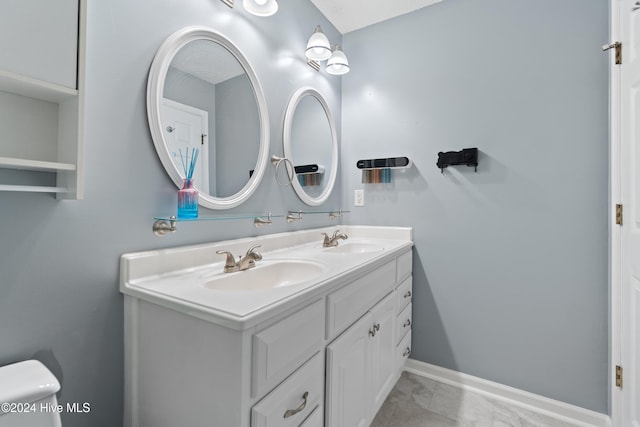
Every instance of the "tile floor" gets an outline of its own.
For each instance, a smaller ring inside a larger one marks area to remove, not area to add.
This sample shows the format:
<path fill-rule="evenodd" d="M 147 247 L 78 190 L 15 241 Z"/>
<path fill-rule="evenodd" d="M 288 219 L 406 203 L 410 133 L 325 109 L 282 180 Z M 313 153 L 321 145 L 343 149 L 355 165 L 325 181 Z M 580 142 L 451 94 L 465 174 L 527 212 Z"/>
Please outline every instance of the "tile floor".
<path fill-rule="evenodd" d="M 575 427 L 577 424 L 560 421 L 545 415 L 527 410 L 486 396 L 403 371 L 399 380 L 376 416 L 370 427 Z"/>

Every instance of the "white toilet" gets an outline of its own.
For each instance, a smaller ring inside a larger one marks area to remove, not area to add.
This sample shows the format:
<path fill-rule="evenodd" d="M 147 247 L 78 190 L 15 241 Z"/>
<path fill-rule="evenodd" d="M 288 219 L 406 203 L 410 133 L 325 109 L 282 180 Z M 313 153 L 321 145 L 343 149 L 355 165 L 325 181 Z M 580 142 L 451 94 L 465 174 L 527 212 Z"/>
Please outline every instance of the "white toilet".
<path fill-rule="evenodd" d="M 35 360 L 26 361 L 0 367 L 0 427 L 61 427 L 60 411 L 55 394 L 61 387 L 56 377 L 40 362 Z"/>

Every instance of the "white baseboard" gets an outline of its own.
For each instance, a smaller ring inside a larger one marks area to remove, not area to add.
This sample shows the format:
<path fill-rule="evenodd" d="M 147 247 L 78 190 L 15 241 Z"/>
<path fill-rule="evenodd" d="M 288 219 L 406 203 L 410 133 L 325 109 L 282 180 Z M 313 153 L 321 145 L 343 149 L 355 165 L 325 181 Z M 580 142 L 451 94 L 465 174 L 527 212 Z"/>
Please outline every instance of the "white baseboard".
<path fill-rule="evenodd" d="M 548 398 L 518 389 L 448 369 L 411 359 L 408 359 L 405 366 L 405 371 L 457 387 L 482 394 L 493 399 L 498 400 L 563 421 L 573 423 L 578 426 L 589 427 L 611 427 L 612 423 L 610 418 L 606 415 L 563 402 Z"/>

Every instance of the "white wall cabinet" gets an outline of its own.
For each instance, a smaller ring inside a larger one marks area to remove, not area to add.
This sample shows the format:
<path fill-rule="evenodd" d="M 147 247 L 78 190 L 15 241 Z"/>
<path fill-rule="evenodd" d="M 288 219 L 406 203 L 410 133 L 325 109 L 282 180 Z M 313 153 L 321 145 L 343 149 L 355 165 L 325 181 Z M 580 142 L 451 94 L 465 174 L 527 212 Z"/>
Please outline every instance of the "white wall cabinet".
<path fill-rule="evenodd" d="M 76 90 L 76 63 L 78 39 L 78 0 L 3 0 L 0 9 L 0 69 L 20 75 L 28 76 L 34 79 L 70 88 Z"/>
<path fill-rule="evenodd" d="M 284 312 L 275 310 L 271 317 L 255 326 L 234 328 L 218 323 L 208 316 L 178 311 L 158 300 L 146 300 L 125 294 L 125 427 L 221 426 L 232 427 L 367 427 L 400 375 L 410 347 L 410 325 L 403 327 L 397 323 L 410 317 L 410 297 L 404 297 L 411 289 L 411 249 L 359 272 L 353 272 L 348 280 L 336 280 Z"/>
<path fill-rule="evenodd" d="M 82 199 L 82 175 L 85 35 L 86 15 L 86 0 L 61 0 L 53 2 L 45 0 L 7 0 L 0 3 L 0 124 L 3 131 L 0 137 L 0 191 L 52 192 L 62 199 Z"/>

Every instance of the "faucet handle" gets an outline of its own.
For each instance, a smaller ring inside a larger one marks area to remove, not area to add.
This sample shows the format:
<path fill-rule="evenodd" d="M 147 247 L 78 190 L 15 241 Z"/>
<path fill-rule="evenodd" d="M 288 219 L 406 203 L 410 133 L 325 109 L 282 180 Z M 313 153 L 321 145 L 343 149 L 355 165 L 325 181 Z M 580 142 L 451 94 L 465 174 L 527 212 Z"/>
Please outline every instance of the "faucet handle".
<path fill-rule="evenodd" d="M 254 245 L 248 249 L 245 256 L 250 255 L 248 254 L 253 254 L 253 258 L 258 261 L 262 259 L 262 255 L 260 253 L 256 252 L 253 251 L 257 248 L 263 247 L 260 245 Z"/>
<path fill-rule="evenodd" d="M 324 236 L 324 244 L 328 244 L 330 240 L 330 238 L 328 234 L 323 232 L 320 234 Z"/>
<path fill-rule="evenodd" d="M 228 251 L 221 250 L 217 250 L 216 253 L 222 255 L 226 255 L 226 258 L 225 267 L 234 267 L 236 266 L 236 262 L 234 257 L 232 253 Z"/>

